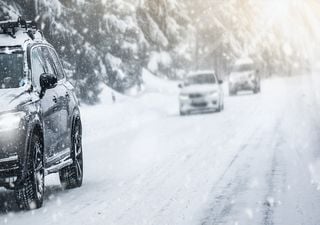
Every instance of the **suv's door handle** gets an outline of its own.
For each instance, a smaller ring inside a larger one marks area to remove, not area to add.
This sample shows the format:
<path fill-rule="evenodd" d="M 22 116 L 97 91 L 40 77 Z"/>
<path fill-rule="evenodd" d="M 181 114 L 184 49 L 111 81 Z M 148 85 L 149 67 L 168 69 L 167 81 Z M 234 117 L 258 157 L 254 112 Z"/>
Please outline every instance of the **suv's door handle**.
<path fill-rule="evenodd" d="M 53 96 L 53 102 L 55 103 L 59 102 L 58 101 L 56 96 Z"/>

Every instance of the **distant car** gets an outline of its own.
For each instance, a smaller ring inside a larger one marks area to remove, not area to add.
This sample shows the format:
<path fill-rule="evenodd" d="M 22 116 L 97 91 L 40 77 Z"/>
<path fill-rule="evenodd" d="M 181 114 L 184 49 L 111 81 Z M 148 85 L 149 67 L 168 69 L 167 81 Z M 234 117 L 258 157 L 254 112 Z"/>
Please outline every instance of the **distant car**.
<path fill-rule="evenodd" d="M 253 91 L 255 94 L 260 92 L 261 90 L 259 71 L 255 66 L 254 61 L 249 58 L 245 58 L 247 59 L 241 59 L 236 62 L 235 65 L 232 70 L 229 77 L 229 95 L 231 96 L 235 95 L 240 91 Z"/>
<path fill-rule="evenodd" d="M 218 79 L 214 71 L 200 71 L 198 72 L 190 73 L 185 80 L 184 83 L 179 85 L 181 90 L 179 98 L 180 104 L 180 115 L 185 115 L 189 114 L 193 112 L 205 112 L 216 111 L 221 112 L 224 108 L 224 96 L 223 91 L 221 85 L 223 81 Z"/>
<path fill-rule="evenodd" d="M 10 21 L 0 22 L 0 133 L 0 186 L 14 191 L 18 206 L 23 209 L 33 209 L 42 207 L 44 196 L 44 186 L 45 176 L 52 173 L 59 173 L 62 185 L 68 189 L 82 186 L 83 172 L 82 129 L 79 105 L 72 85 L 66 79 L 66 75 L 55 49 L 43 38 L 42 33 L 37 30 L 34 23 L 19 19 L 18 21 Z"/>

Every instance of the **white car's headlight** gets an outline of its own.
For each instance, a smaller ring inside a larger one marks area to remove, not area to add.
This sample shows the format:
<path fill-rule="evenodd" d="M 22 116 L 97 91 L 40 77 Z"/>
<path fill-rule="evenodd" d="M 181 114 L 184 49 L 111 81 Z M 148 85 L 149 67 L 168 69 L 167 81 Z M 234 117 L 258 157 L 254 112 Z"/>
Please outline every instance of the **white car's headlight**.
<path fill-rule="evenodd" d="M 218 93 L 218 91 L 212 91 L 208 93 L 208 94 L 212 96 L 213 95 L 217 95 Z"/>
<path fill-rule="evenodd" d="M 26 114 L 23 112 L 18 112 L 14 113 L 10 113 L 4 114 L 0 116 L 0 132 L 14 130 L 14 129 L 18 129 L 21 121 L 25 116 Z"/>
<path fill-rule="evenodd" d="M 180 94 L 180 99 L 185 100 L 189 99 L 189 95 L 187 94 Z"/>

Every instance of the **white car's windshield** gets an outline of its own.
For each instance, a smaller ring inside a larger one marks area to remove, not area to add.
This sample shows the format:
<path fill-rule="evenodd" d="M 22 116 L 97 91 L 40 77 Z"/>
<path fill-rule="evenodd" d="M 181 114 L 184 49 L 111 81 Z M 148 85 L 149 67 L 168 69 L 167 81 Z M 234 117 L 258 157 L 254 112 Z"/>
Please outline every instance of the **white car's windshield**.
<path fill-rule="evenodd" d="M 186 85 L 192 85 L 197 84 L 201 85 L 208 84 L 215 84 L 217 82 L 213 74 L 201 74 L 197 75 L 194 75 L 188 78 L 186 82 Z"/>

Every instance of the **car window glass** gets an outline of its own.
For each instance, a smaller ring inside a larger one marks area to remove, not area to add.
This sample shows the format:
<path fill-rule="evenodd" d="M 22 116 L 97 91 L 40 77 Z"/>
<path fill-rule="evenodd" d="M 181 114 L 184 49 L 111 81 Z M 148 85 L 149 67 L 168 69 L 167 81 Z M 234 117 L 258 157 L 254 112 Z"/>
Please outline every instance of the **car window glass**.
<path fill-rule="evenodd" d="M 13 88 L 17 88 L 23 86 L 25 82 L 23 70 L 23 66 L 24 60 L 23 53 L 19 52 L 15 53 L 9 54 L 0 54 L 0 89 Z"/>
<path fill-rule="evenodd" d="M 61 63 L 56 52 L 52 49 L 49 49 L 50 52 L 52 56 L 55 66 L 57 73 L 58 80 L 62 79 L 64 78 L 64 74 L 63 69 L 61 65 Z"/>
<path fill-rule="evenodd" d="M 46 47 L 41 47 L 41 50 L 44 61 L 45 67 L 47 73 L 56 75 L 57 77 L 58 73 L 56 71 L 54 64 L 53 58 L 52 58 L 48 48 Z"/>
<path fill-rule="evenodd" d="M 214 75 L 212 74 L 198 74 L 200 75 L 195 75 L 188 78 L 186 83 L 187 85 L 198 84 L 214 84 L 216 83 L 216 79 Z"/>
<path fill-rule="evenodd" d="M 42 61 L 42 59 L 39 53 L 39 48 L 35 48 L 32 50 L 31 57 L 31 61 L 32 77 L 33 85 L 34 85 L 36 89 L 40 90 L 40 78 L 41 74 L 45 73 L 45 69 L 44 64 Z"/>

